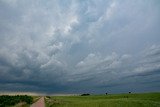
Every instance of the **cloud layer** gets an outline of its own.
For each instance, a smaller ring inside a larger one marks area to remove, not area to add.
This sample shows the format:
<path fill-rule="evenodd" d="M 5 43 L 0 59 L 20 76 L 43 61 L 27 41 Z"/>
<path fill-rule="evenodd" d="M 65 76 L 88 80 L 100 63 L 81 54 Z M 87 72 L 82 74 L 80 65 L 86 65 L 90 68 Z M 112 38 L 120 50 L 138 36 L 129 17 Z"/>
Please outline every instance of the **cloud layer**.
<path fill-rule="evenodd" d="M 151 91 L 160 91 L 160 35 L 160 29 L 160 15 L 159 11 L 160 7 L 160 2 L 157 0 L 145 0 L 141 1 L 137 0 L 126 0 L 122 1 L 114 0 L 84 0 L 71 1 L 65 0 L 61 1 L 57 0 L 45 1 L 41 0 L 37 1 L 29 0 L 0 0 L 0 70 L 0 91 L 29 92 L 54 93 L 80 93 L 84 92 L 103 93 L 107 91 L 110 92 L 123 92 L 134 91 L 138 92 Z"/>

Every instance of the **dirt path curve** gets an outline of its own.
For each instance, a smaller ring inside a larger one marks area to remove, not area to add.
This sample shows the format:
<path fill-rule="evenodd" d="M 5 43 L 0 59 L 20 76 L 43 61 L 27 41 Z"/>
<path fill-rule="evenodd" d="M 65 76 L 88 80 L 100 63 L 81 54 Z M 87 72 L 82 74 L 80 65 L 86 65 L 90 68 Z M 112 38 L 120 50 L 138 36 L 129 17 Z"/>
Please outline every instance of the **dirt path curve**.
<path fill-rule="evenodd" d="M 37 102 L 33 103 L 30 107 L 45 107 L 44 97 L 41 97 Z"/>

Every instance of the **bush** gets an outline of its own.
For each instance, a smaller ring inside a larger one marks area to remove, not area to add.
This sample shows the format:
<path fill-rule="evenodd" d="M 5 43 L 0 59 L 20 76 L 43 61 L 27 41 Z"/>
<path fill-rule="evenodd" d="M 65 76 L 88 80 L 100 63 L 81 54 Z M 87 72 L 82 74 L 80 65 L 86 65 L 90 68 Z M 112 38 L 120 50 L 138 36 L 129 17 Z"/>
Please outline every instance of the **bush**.
<path fill-rule="evenodd" d="M 91 95 L 87 93 L 85 94 L 81 94 L 81 96 L 87 96 Z"/>
<path fill-rule="evenodd" d="M 50 99 L 52 97 L 49 96 L 45 96 Z"/>
<path fill-rule="evenodd" d="M 2 95 L 1 97 L 0 95 L 0 107 L 11 106 L 12 106 L 18 103 L 22 102 L 26 102 L 27 104 L 31 104 L 33 102 L 33 98 L 31 96 L 23 95 L 10 96 L 6 95 Z"/>

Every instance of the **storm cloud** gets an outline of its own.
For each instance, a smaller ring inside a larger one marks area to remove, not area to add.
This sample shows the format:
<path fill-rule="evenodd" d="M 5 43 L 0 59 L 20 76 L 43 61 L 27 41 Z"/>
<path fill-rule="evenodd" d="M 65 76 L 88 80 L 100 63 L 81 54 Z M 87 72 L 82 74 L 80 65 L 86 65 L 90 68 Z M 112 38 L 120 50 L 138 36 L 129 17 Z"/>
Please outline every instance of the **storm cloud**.
<path fill-rule="evenodd" d="M 125 0 L 121 1 L 117 0 L 61 0 L 63 1 L 55 0 L 46 1 L 42 0 L 35 1 L 31 0 L 0 0 L 0 92 L 29 92 L 52 93 L 80 93 L 84 92 L 99 93 L 109 92 L 116 93 L 132 91 L 136 92 L 155 91 L 160 91 L 160 19 L 160 4 L 159 0 Z"/>

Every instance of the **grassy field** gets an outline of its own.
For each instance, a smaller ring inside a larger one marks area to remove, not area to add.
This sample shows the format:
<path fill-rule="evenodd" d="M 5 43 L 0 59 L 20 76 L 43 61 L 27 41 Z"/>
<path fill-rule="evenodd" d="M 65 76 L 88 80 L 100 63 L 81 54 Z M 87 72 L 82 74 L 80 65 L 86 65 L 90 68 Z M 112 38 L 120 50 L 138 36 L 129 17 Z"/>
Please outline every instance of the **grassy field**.
<path fill-rule="evenodd" d="M 108 95 L 100 95 L 82 96 L 54 96 L 50 98 L 46 98 L 46 107 L 160 107 L 160 93 L 144 93 L 142 94 L 126 94 Z"/>

